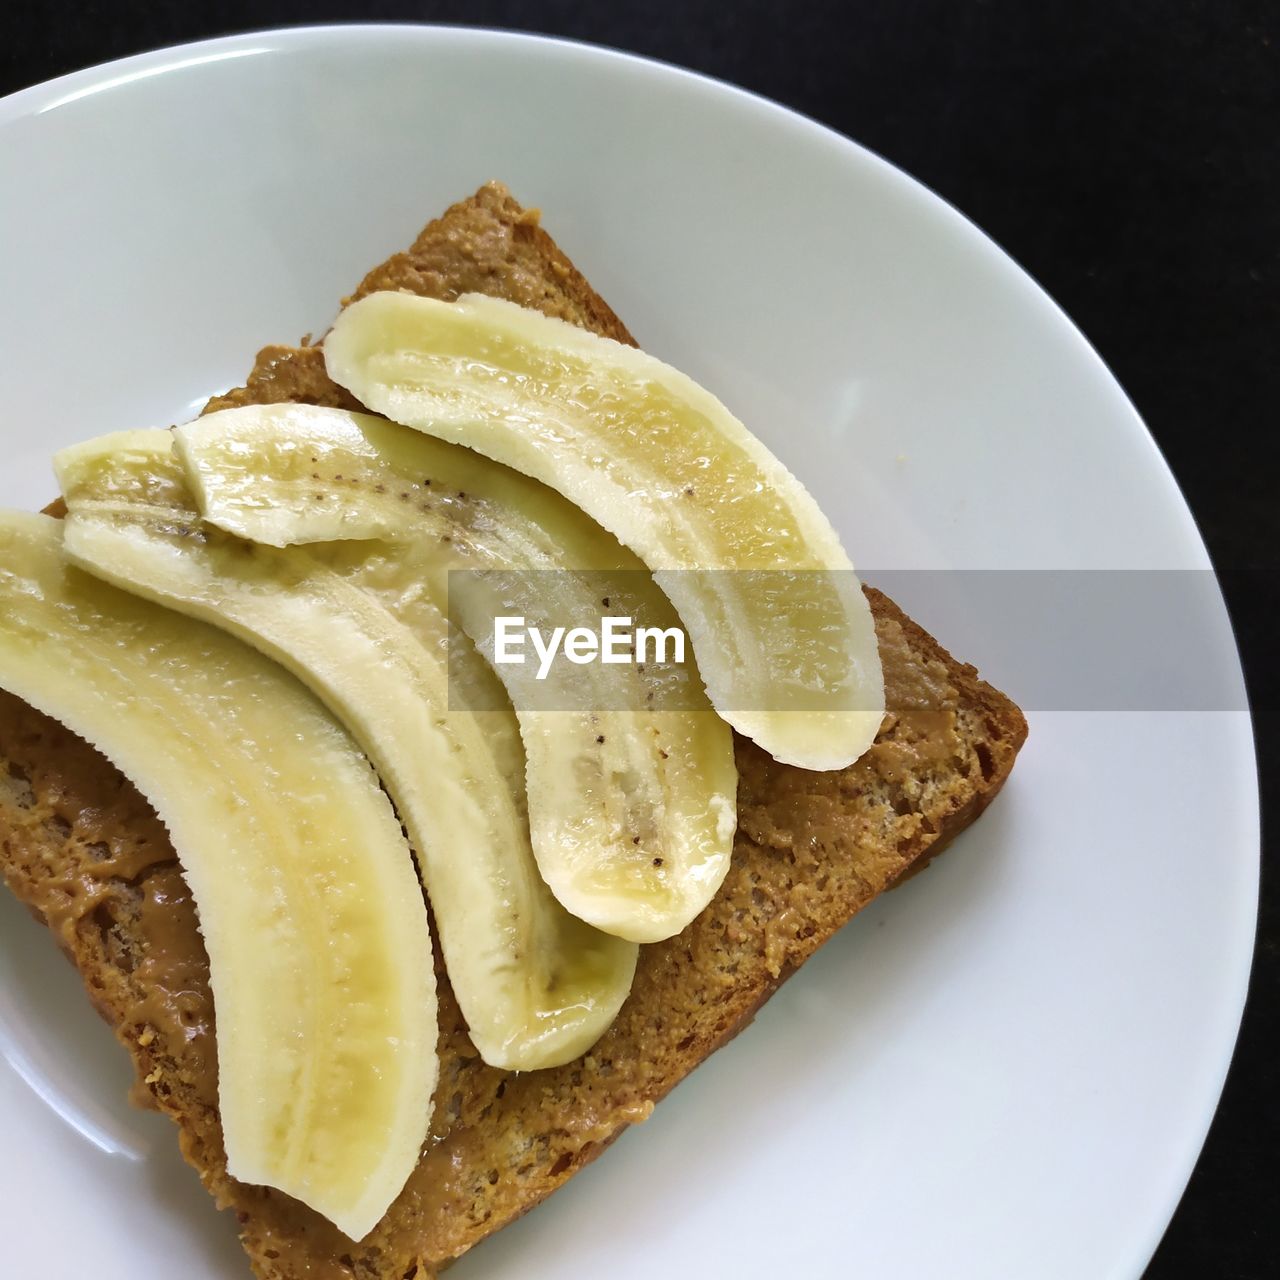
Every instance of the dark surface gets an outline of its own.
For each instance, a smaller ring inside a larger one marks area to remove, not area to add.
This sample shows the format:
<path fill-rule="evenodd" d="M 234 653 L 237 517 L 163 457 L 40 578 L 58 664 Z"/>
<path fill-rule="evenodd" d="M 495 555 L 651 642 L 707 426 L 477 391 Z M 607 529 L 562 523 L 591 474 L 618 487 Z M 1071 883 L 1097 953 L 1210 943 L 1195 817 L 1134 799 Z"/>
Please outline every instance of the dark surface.
<path fill-rule="evenodd" d="M 549 32 L 622 47 L 725 78 L 805 112 L 876 150 L 927 184 L 982 226 L 1049 290 L 1098 349 L 1142 413 L 1178 477 L 1219 567 L 1232 569 L 1225 581 L 1257 709 L 1265 815 L 1276 815 L 1280 752 L 1277 652 L 1277 471 L 1270 439 L 1280 420 L 1280 4 L 1237 0 L 906 0 L 773 4 L 750 0 L 699 0 L 678 4 L 553 0 L 547 4 L 491 3 L 173 2 L 169 0 L 85 0 L 83 4 L 5 6 L 0 16 L 0 94 L 84 66 L 160 45 L 262 26 L 360 18 L 464 22 Z M 1277 1164 L 1280 1112 L 1271 1064 L 1280 1048 L 1276 1014 L 1280 929 L 1275 885 L 1267 874 L 1252 994 L 1228 1087 L 1201 1161 L 1148 1276 L 1250 1280 L 1274 1274 L 1280 1253 Z"/>

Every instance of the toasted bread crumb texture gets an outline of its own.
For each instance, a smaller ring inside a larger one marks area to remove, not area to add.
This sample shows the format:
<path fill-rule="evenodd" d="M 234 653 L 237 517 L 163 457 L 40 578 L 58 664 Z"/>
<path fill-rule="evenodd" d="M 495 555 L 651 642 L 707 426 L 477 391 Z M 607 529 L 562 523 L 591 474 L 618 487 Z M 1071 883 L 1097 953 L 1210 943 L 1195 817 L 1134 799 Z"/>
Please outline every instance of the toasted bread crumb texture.
<path fill-rule="evenodd" d="M 871 898 L 920 866 L 980 812 L 1002 786 L 1026 733 L 1021 713 L 875 591 L 869 591 L 884 663 L 890 713 L 872 750 L 847 771 L 819 774 L 780 765 L 739 739 L 739 824 L 732 869 L 714 903 L 677 938 L 643 948 L 633 992 L 613 1027 L 585 1058 L 558 1069 L 514 1076 L 485 1066 L 472 1048 L 446 982 L 441 989 L 441 1076 L 434 1131 L 405 1190 L 374 1232 L 358 1245 L 289 1198 L 227 1177 L 218 1115 L 207 965 L 190 901 L 165 833 L 145 802 L 95 751 L 12 697 L 0 698 L 0 863 L 9 886 L 50 928 L 80 970 L 96 1005 L 135 1058 L 141 1100 L 170 1114 L 181 1127 L 182 1149 L 222 1206 L 234 1208 L 254 1271 L 263 1280 L 424 1280 L 497 1228 L 534 1206 L 650 1110 L 686 1074 L 745 1025 L 778 985 Z M 629 342 L 630 336 L 524 209 L 494 183 L 429 225 L 412 248 L 368 275 L 357 294 L 396 286 L 446 299 L 473 289 L 513 299 Z M 264 350 L 248 383 L 209 407 L 288 400 L 351 404 L 326 376 L 317 347 Z"/>
<path fill-rule="evenodd" d="M 492 182 L 427 225 L 407 252 L 399 253 L 371 271 L 343 305 L 380 290 L 401 290 L 449 302 L 470 291 L 500 297 L 635 346 L 627 329 L 540 226 L 537 211 L 522 208 L 501 184 Z M 210 400 L 204 413 L 244 405 L 296 401 L 352 409 L 364 408 L 351 395 L 327 378 L 320 346 L 293 347 L 272 345 L 259 352 L 247 385 Z"/>

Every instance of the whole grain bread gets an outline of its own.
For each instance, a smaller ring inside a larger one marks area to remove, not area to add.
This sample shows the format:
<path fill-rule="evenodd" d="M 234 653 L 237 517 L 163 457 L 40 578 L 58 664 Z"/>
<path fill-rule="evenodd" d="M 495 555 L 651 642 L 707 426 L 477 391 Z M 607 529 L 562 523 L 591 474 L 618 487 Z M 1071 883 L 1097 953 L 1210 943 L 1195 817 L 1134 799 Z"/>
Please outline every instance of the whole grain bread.
<path fill-rule="evenodd" d="M 425 1280 L 500 1226 L 530 1209 L 596 1156 L 706 1057 L 740 1031 L 781 983 L 864 904 L 920 867 L 977 817 L 1006 780 L 1027 730 L 1019 708 L 958 661 L 879 593 L 869 590 L 885 670 L 889 711 L 873 749 L 846 771 L 816 774 L 780 764 L 738 739 L 739 821 L 732 869 L 714 903 L 677 938 L 642 948 L 634 989 L 614 1025 L 586 1057 L 559 1069 L 516 1075 L 487 1067 L 472 1048 L 446 980 L 441 981 L 441 1077 L 432 1134 L 413 1177 L 379 1226 L 358 1245 L 303 1205 L 268 1189 L 243 1185 L 227 1176 L 217 1104 L 214 1013 L 195 912 L 166 832 L 147 803 L 109 763 L 70 732 L 9 695 L 0 694 L 0 865 L 10 889 L 44 922 L 76 965 L 97 1008 L 132 1055 L 137 1071 L 136 1099 L 174 1118 L 183 1152 L 221 1206 L 235 1211 L 254 1272 L 263 1280 Z M 526 210 L 493 183 L 430 224 L 411 248 L 369 273 L 354 297 L 381 288 L 401 288 L 446 299 L 475 290 L 511 299 L 627 342 L 631 336 Z M 216 399 L 209 407 L 288 400 L 351 405 L 327 377 L 316 346 L 265 348 L 245 386 Z"/>

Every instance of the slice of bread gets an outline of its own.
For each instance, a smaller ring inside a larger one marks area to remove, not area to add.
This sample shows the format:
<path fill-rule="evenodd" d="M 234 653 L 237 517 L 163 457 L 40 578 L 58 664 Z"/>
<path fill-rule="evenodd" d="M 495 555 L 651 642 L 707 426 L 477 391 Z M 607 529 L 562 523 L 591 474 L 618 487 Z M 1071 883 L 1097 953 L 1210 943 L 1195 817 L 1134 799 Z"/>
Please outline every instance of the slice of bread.
<path fill-rule="evenodd" d="M 634 990 L 613 1026 L 585 1058 L 558 1069 L 516 1076 L 484 1065 L 470 1044 L 446 980 L 441 981 L 441 1076 L 433 1134 L 410 1181 L 381 1224 L 358 1245 L 289 1197 L 228 1178 L 217 1106 L 214 1015 L 196 916 L 165 831 L 143 798 L 98 754 L 63 728 L 10 696 L 0 695 L 0 864 L 9 887 L 46 924 L 80 971 L 93 1001 L 132 1055 L 138 1072 L 137 1099 L 170 1115 L 179 1124 L 182 1149 L 220 1205 L 235 1210 L 254 1271 L 263 1280 L 423 1280 L 553 1191 L 650 1110 L 685 1075 L 743 1028 L 779 985 L 863 905 L 923 865 L 978 816 L 1005 782 L 1027 730 L 1019 709 L 871 589 L 891 711 L 871 752 L 844 772 L 812 773 L 777 764 L 745 740 L 737 741 L 740 814 L 732 869 L 714 903 L 677 938 L 642 948 Z M 494 183 L 429 225 L 411 248 L 370 273 L 356 294 L 396 287 L 447 299 L 472 290 L 504 297 L 628 342 L 631 336 L 539 226 L 537 217 Z M 209 407 L 284 400 L 351 404 L 326 376 L 318 347 L 265 348 L 247 385 L 214 400 Z"/>

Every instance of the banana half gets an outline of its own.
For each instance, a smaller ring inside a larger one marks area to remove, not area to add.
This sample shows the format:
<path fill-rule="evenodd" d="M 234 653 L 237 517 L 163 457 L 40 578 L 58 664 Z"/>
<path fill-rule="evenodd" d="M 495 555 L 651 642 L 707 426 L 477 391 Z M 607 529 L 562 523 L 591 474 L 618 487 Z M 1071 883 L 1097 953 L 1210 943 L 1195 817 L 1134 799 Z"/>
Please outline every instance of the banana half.
<path fill-rule="evenodd" d="M 644 353 L 511 303 L 474 294 L 453 303 L 382 291 L 348 306 L 324 340 L 328 375 L 371 409 L 432 436 L 471 447 L 558 490 L 629 547 L 646 563 L 687 626 L 712 703 L 727 721 L 782 762 L 823 770 L 848 766 L 872 744 L 884 714 L 883 680 L 872 615 L 835 531 L 802 485 L 714 396 L 685 375 Z"/>
<path fill-rule="evenodd" d="M 635 945 L 601 933 L 568 914 L 542 883 L 530 849 L 520 743 L 515 719 L 498 686 L 481 700 L 495 711 L 449 710 L 450 641 L 446 619 L 432 602 L 420 570 L 396 555 L 355 545 L 280 549 L 249 543 L 206 525 L 195 511 L 168 431 L 138 431 L 109 436 L 64 450 L 54 460 L 67 505 L 66 550 L 73 562 L 122 587 L 224 628 L 275 658 L 309 684 L 362 744 L 392 796 L 419 858 L 449 977 L 477 1050 L 489 1064 L 519 1071 L 557 1065 L 581 1055 L 611 1023 L 630 989 L 637 953 Z M 487 665 L 471 647 L 452 654 L 474 687 L 494 682 Z"/>
<path fill-rule="evenodd" d="M 60 522 L 40 515 L 0 514 L 0 684 L 97 746 L 150 799 L 171 835 L 197 906 L 216 1006 L 220 1106 L 230 1173 L 244 1182 L 274 1186 L 314 1208 L 355 1240 L 367 1234 L 401 1190 L 426 1138 L 436 1074 L 436 993 L 427 913 L 408 847 L 378 780 L 354 742 L 292 677 L 251 649 L 211 628 L 108 586 L 66 564 Z"/>
<path fill-rule="evenodd" d="M 449 606 L 484 654 L 493 660 L 493 619 L 505 613 L 542 626 L 598 623 L 602 612 L 661 630 L 678 626 L 678 618 L 640 560 L 555 491 L 473 452 L 371 416 L 298 404 L 224 410 L 177 429 L 177 450 L 203 514 L 215 526 L 269 547 L 347 539 L 379 539 L 350 555 L 386 556 L 389 541 L 423 581 L 441 582 L 447 568 L 485 571 L 449 574 Z M 561 686 L 541 686 L 533 665 L 493 663 L 516 708 L 527 764 L 529 816 L 537 867 L 555 895 L 570 912 L 604 931 L 638 942 L 657 941 L 681 931 L 711 900 L 728 870 L 736 821 L 736 780 L 731 733 L 708 702 L 691 654 L 684 667 L 641 662 L 579 665 Z"/>

